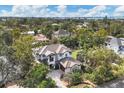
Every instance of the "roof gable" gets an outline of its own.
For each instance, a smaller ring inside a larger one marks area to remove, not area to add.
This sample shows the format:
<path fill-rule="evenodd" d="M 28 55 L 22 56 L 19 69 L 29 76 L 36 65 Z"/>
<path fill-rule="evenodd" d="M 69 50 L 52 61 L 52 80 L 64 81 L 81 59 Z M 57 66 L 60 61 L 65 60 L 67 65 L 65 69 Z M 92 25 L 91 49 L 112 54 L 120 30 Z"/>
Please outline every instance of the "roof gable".
<path fill-rule="evenodd" d="M 65 58 L 61 60 L 60 59 L 60 64 L 65 68 L 70 68 L 74 66 L 75 65 L 79 65 L 83 64 L 79 61 L 72 58 Z"/>
<path fill-rule="evenodd" d="M 72 51 L 70 49 L 65 46 L 61 44 L 50 44 L 52 45 L 48 45 L 43 47 L 39 49 L 39 53 L 40 55 L 43 54 L 47 55 L 59 53 L 63 53 L 67 51 Z"/>

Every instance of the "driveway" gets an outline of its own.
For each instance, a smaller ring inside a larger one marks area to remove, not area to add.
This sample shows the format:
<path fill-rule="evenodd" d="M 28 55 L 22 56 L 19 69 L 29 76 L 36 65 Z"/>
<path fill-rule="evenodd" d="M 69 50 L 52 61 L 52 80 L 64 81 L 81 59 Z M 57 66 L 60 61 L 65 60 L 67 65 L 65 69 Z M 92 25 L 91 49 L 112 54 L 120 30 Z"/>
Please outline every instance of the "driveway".
<path fill-rule="evenodd" d="M 66 87 L 60 79 L 60 78 L 63 73 L 61 70 L 53 70 L 53 71 L 48 73 L 48 77 L 50 77 L 55 81 L 57 86 L 60 88 L 66 88 Z"/>
<path fill-rule="evenodd" d="M 99 87 L 104 88 L 124 88 L 124 78 L 122 78 L 120 79 L 112 80 L 112 81 L 105 83 L 99 86 Z"/>

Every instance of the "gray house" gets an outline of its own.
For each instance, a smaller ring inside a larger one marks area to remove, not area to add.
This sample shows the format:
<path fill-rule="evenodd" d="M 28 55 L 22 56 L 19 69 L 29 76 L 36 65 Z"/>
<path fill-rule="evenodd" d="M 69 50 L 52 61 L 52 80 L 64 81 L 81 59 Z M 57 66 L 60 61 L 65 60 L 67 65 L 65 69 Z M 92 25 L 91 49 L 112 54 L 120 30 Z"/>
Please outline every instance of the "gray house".
<path fill-rule="evenodd" d="M 114 50 L 115 53 L 120 54 L 124 54 L 124 38 L 117 38 L 112 36 L 108 36 L 106 42 L 106 47 L 112 50 Z"/>
<path fill-rule="evenodd" d="M 58 68 L 58 69 L 60 68 L 61 70 L 62 66 L 63 66 L 65 70 L 62 69 L 62 71 L 66 71 L 66 69 L 73 67 L 73 68 L 76 67 L 76 63 L 78 66 L 79 64 L 80 63 L 74 60 L 72 61 L 73 58 L 71 56 L 71 50 L 65 46 L 61 44 L 50 44 L 52 45 L 47 45 L 43 47 L 36 50 L 35 53 L 36 57 L 39 61 L 47 64 L 51 67 L 54 68 Z M 64 65 L 64 64 L 68 63 L 67 64 L 69 63 L 71 65 L 68 67 Z M 68 72 L 71 71 L 70 69 Z"/>
<path fill-rule="evenodd" d="M 52 45 L 47 45 L 43 47 L 38 49 L 36 53 L 37 57 L 38 60 L 42 61 L 47 62 L 47 64 L 51 66 L 55 66 L 56 63 L 63 58 L 67 57 L 71 57 L 71 50 L 63 45 L 59 44 L 50 44 Z"/>
<path fill-rule="evenodd" d="M 58 38 L 68 36 L 70 36 L 70 32 L 69 32 L 66 30 L 60 29 L 60 30 L 53 32 L 52 37 L 54 38 Z"/>

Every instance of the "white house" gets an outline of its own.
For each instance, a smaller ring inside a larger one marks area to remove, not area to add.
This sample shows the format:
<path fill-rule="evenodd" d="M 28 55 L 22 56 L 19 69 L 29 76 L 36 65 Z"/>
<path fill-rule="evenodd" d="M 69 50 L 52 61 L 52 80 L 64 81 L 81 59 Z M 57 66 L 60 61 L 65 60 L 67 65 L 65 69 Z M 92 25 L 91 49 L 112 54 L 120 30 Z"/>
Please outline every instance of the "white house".
<path fill-rule="evenodd" d="M 115 53 L 120 54 L 124 54 L 124 38 L 117 38 L 112 36 L 108 36 L 106 42 L 106 47 L 112 50 L 114 50 Z"/>
<path fill-rule="evenodd" d="M 70 65 L 70 63 L 73 64 L 78 64 L 79 66 L 79 62 L 75 61 L 72 61 L 71 58 L 72 60 L 71 54 L 71 50 L 65 46 L 61 44 L 50 44 L 52 45 L 47 45 L 41 48 L 37 49 L 37 51 L 35 53 L 37 59 L 42 62 L 46 63 L 51 67 L 55 68 L 59 68 L 62 69 L 59 67 L 63 65 L 61 64 L 65 61 L 70 60 L 69 62 Z M 67 68 L 65 66 L 65 69 L 69 68 L 71 67 L 67 67 Z M 71 65 L 69 66 L 73 66 L 75 65 Z M 65 60 L 66 59 L 68 60 Z"/>
<path fill-rule="evenodd" d="M 21 33 L 23 35 L 34 35 L 36 33 L 33 31 L 29 31 Z"/>
<path fill-rule="evenodd" d="M 37 54 L 37 59 L 39 59 L 41 61 L 46 61 L 48 65 L 53 65 L 54 66 L 57 61 L 62 59 L 63 58 L 67 57 L 71 57 L 71 50 L 63 45 L 59 44 L 50 44 L 52 45 L 47 45 L 41 48 L 40 47 L 38 51 L 37 49 L 36 56 Z"/>

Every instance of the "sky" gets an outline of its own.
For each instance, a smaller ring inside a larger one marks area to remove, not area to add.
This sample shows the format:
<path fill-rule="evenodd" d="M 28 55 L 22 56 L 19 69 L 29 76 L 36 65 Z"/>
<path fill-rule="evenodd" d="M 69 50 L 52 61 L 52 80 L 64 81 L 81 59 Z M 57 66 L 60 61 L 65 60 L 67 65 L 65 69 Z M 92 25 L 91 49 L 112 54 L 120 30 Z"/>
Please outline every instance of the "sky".
<path fill-rule="evenodd" d="M 124 6 L 111 5 L 107 6 L 102 5 L 98 6 L 94 5 L 0 5 L 0 16 L 4 16 L 7 17 L 5 16 L 12 17 L 106 17 L 104 16 L 113 17 L 120 17 L 124 16 Z"/>

